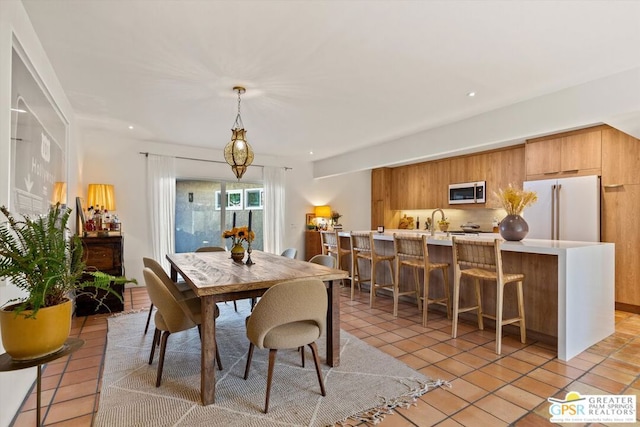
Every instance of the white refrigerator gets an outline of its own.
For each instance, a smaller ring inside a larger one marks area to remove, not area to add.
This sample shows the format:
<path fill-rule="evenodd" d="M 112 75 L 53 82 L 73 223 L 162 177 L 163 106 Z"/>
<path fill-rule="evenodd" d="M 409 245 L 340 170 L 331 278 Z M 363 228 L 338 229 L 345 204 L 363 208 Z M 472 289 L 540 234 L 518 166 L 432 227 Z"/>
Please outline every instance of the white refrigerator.
<path fill-rule="evenodd" d="M 588 176 L 530 181 L 524 182 L 523 189 L 537 192 L 538 201 L 524 210 L 523 215 L 529 226 L 529 232 L 526 237 L 535 239 L 564 240 L 594 242 L 600 242 L 600 177 L 595 176 Z"/>

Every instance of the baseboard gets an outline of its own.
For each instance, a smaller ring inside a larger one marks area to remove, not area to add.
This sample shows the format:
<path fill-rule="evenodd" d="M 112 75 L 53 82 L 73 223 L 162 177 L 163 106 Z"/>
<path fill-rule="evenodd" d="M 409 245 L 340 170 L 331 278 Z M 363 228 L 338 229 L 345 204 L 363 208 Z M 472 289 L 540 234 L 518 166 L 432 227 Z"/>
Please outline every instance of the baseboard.
<path fill-rule="evenodd" d="M 617 310 L 638 314 L 640 314 L 640 306 L 636 305 L 629 304 L 616 302 L 615 305 L 615 309 Z"/>

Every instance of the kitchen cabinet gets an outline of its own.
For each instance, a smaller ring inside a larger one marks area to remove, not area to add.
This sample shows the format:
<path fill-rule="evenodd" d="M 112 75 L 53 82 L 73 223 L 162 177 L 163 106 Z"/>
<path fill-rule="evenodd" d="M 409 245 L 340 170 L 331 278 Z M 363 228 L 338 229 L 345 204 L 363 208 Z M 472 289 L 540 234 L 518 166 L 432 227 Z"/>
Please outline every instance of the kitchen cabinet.
<path fill-rule="evenodd" d="M 483 153 L 476 154 L 459 157 L 450 158 L 450 166 L 449 183 L 453 184 L 480 181 L 486 181 L 487 155 Z"/>
<path fill-rule="evenodd" d="M 485 161 L 486 201 L 481 207 L 490 208 L 502 208 L 502 205 L 494 194 L 497 190 L 506 188 L 511 184 L 516 187 L 520 187 L 526 178 L 524 170 L 525 160 L 525 150 L 524 145 L 520 145 L 510 149 L 491 152 L 484 155 Z"/>
<path fill-rule="evenodd" d="M 88 269 L 95 269 L 116 276 L 123 276 L 123 236 L 98 237 L 82 237 L 82 241 L 84 252 L 83 259 Z M 112 294 L 91 287 L 86 290 L 91 293 L 97 293 L 98 299 L 102 299 L 103 304 L 99 304 L 97 300 L 89 296 L 80 294 L 76 296 L 76 316 L 85 316 L 98 313 L 106 313 L 123 311 L 124 307 L 123 301 Z M 124 284 L 112 284 L 112 289 L 122 298 L 124 291 Z M 85 277 L 84 280 L 89 280 L 91 277 Z"/>
<path fill-rule="evenodd" d="M 640 212 L 640 184 L 626 184 L 614 187 L 603 187 L 602 196 L 602 241 L 615 243 L 615 300 L 617 309 L 640 313 L 640 265 L 637 261 L 638 253 L 638 242 L 640 242 L 640 230 L 635 213 Z"/>
<path fill-rule="evenodd" d="M 378 168 L 371 171 L 371 229 L 375 229 L 382 224 L 386 228 L 397 228 L 399 220 L 399 212 L 392 210 L 391 202 L 392 188 L 392 168 Z"/>
<path fill-rule="evenodd" d="M 322 253 L 321 236 L 319 231 L 309 230 L 305 232 L 305 260 L 308 261 L 314 256 Z"/>
<path fill-rule="evenodd" d="M 440 161 L 424 162 L 407 166 L 399 167 L 392 169 L 392 174 L 391 185 L 393 189 L 391 193 L 391 205 L 393 209 L 399 210 L 437 208 L 446 206 L 448 202 L 447 191 L 449 180 L 449 160 L 442 160 Z"/>
<path fill-rule="evenodd" d="M 609 127 L 598 126 L 598 127 L 546 137 L 528 140 L 526 144 L 526 180 L 547 179 L 551 175 L 581 176 L 586 175 L 600 175 L 602 164 L 602 130 Z"/>
<path fill-rule="evenodd" d="M 602 185 L 606 187 L 624 184 L 640 184 L 640 173 L 638 173 L 638 168 L 640 164 L 640 140 L 615 129 L 602 130 Z"/>

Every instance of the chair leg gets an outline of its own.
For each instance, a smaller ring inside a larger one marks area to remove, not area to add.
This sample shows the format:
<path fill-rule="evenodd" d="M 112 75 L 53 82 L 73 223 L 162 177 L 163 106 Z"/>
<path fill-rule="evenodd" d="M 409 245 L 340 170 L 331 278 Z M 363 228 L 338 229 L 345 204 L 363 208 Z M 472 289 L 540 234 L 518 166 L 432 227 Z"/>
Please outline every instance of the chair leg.
<path fill-rule="evenodd" d="M 428 313 L 429 295 L 429 288 L 430 282 L 429 271 L 426 267 L 424 271 L 423 288 L 423 304 L 422 311 L 423 317 L 422 322 L 422 326 L 425 327 L 427 326 Z M 417 282 L 417 276 L 416 279 Z"/>
<path fill-rule="evenodd" d="M 452 326 L 452 338 L 457 338 L 457 332 L 459 304 L 459 296 L 461 275 L 459 271 L 456 271 L 455 273 L 453 295 L 453 303 Z"/>
<path fill-rule="evenodd" d="M 393 317 L 397 317 L 398 313 L 399 295 L 400 290 L 397 284 L 399 281 L 397 277 L 392 277 L 393 282 L 394 280 L 393 289 Z M 397 268 L 395 273 L 396 275 L 397 276 L 399 273 L 400 268 Z M 392 273 L 393 275 L 393 270 Z"/>
<path fill-rule="evenodd" d="M 247 357 L 247 363 L 245 368 L 244 379 L 245 380 L 247 380 L 249 373 L 254 347 L 253 343 L 250 343 L 250 345 Z"/>
<path fill-rule="evenodd" d="M 222 361 L 221 363 L 221 358 L 218 344 L 216 339 L 216 360 L 216 361 L 219 370 L 223 370 Z"/>
<path fill-rule="evenodd" d="M 321 392 L 322 396 L 326 396 L 326 393 L 324 385 L 320 368 L 317 346 L 315 342 L 313 342 L 309 344 L 310 349 L 311 348 L 314 360 L 317 375 L 321 390 Z"/>
<path fill-rule="evenodd" d="M 161 333 L 159 329 L 155 328 L 153 341 L 152 344 L 149 361 L 149 365 L 151 365 L 152 364 L 155 353 L 155 349 L 159 341 L 160 336 L 160 332 Z"/>
<path fill-rule="evenodd" d="M 149 313 L 147 318 L 146 325 L 144 331 L 145 336 L 148 331 L 149 326 L 152 313 L 154 307 L 153 302 L 150 306 Z"/>
<path fill-rule="evenodd" d="M 156 385 L 156 387 L 159 387 L 161 383 L 163 368 L 165 355 L 168 336 L 170 335 L 170 331 L 163 331 L 161 341 L 161 346 L 158 367 Z"/>
<path fill-rule="evenodd" d="M 483 316 L 482 303 L 480 285 L 480 280 L 476 278 L 475 281 L 475 290 L 477 302 L 477 313 L 479 329 L 482 330 L 484 329 L 483 322 Z"/>
<path fill-rule="evenodd" d="M 302 346 L 298 348 L 298 349 L 301 354 L 301 363 L 303 369 L 305 366 L 305 351 L 304 346 Z"/>
<path fill-rule="evenodd" d="M 235 312 L 238 312 L 237 303 L 235 299 L 233 302 Z"/>
<path fill-rule="evenodd" d="M 269 360 L 267 380 L 267 385 L 265 403 L 264 413 L 268 412 L 270 393 L 271 385 L 273 376 L 273 372 L 277 353 L 277 349 L 269 349 Z"/>
<path fill-rule="evenodd" d="M 451 320 L 451 309 L 450 290 L 450 286 L 448 274 L 448 267 L 443 267 L 442 270 L 443 277 L 444 291 L 446 299 L 447 316 L 449 320 L 450 318 Z"/>
<path fill-rule="evenodd" d="M 496 354 L 500 355 L 501 353 L 502 325 L 503 327 L 503 308 L 504 286 L 502 283 L 497 282 L 496 307 Z"/>
<path fill-rule="evenodd" d="M 520 325 L 521 343 L 526 343 L 526 336 L 525 317 L 524 304 L 523 289 L 523 285 L 522 281 L 517 282 L 518 302 L 518 308 L 520 320 Z"/>
<path fill-rule="evenodd" d="M 375 302 L 376 292 L 376 264 L 377 264 L 373 258 L 372 257 L 371 263 L 370 296 L 370 308 L 372 308 Z"/>
<path fill-rule="evenodd" d="M 358 261 L 359 261 L 357 256 L 352 256 L 353 262 L 352 268 L 353 270 L 351 284 L 351 300 L 355 299 L 354 298 L 355 287 L 357 283 L 359 290 L 360 288 L 360 281 L 359 268 Z"/>

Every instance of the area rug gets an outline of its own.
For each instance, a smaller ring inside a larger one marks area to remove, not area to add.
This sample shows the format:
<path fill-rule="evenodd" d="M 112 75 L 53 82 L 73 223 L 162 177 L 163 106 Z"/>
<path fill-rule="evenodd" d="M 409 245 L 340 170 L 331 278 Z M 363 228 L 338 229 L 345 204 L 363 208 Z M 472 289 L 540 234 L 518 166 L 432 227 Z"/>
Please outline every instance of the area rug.
<path fill-rule="evenodd" d="M 148 335 L 143 335 L 147 312 L 142 312 L 111 317 L 108 321 L 108 339 L 98 412 L 95 421 L 96 426 L 325 426 L 343 422 L 350 425 L 358 420 L 378 421 L 398 406 L 411 406 L 416 398 L 445 382 L 428 378 L 399 361 L 341 330 L 341 346 L 340 367 L 331 368 L 324 363 L 325 347 L 324 337 L 318 341 L 327 396 L 321 397 L 310 349 L 306 349 L 306 368 L 302 368 L 299 353 L 294 350 L 280 350 L 277 356 L 268 415 L 262 412 L 265 397 L 268 350 L 255 349 L 249 378 L 245 381 L 243 377 L 249 343 L 245 334 L 244 318 L 249 314 L 249 304 L 238 303 L 239 312 L 235 312 L 232 304 L 219 304 L 221 314 L 216 323 L 218 343 L 224 369 L 216 372 L 216 403 L 205 407 L 199 403 L 200 375 L 200 341 L 196 328 L 169 336 L 161 387 L 155 388 L 158 352 L 152 365 L 147 365 L 154 328 L 151 324 Z"/>

